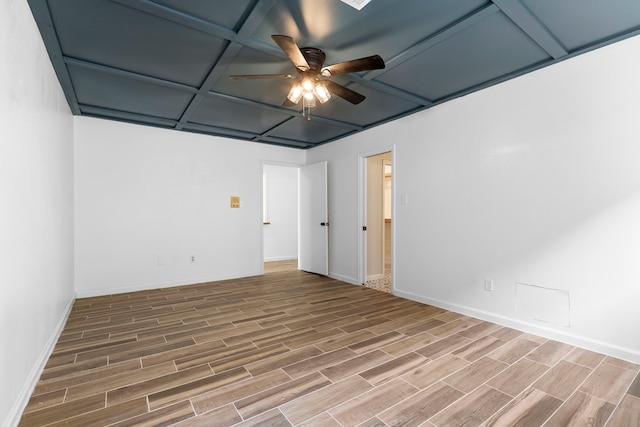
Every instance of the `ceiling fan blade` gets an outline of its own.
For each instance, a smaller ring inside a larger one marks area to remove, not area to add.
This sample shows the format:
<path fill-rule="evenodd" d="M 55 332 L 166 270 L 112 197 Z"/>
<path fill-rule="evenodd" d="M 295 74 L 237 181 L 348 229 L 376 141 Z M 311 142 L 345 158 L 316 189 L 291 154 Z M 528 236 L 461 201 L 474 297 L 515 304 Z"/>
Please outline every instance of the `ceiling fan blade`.
<path fill-rule="evenodd" d="M 302 53 L 300 49 L 295 42 L 290 36 L 282 35 L 271 35 L 272 38 L 288 57 L 298 70 L 303 71 L 308 71 L 310 67 Z"/>
<path fill-rule="evenodd" d="M 353 72 L 381 69 L 385 68 L 384 60 L 378 55 L 375 55 L 367 57 L 361 58 L 334 64 L 323 68 L 321 74 L 325 76 L 343 74 Z"/>
<path fill-rule="evenodd" d="M 328 90 L 332 93 L 340 97 L 353 104 L 358 104 L 364 100 L 366 97 L 344 86 L 334 82 L 328 80 L 324 80 Z"/>
<path fill-rule="evenodd" d="M 291 78 L 295 78 L 295 76 L 288 74 L 259 74 L 257 75 L 230 75 L 229 78 L 235 80 L 241 80 L 264 79 L 277 79 L 281 78 L 284 79 Z"/>

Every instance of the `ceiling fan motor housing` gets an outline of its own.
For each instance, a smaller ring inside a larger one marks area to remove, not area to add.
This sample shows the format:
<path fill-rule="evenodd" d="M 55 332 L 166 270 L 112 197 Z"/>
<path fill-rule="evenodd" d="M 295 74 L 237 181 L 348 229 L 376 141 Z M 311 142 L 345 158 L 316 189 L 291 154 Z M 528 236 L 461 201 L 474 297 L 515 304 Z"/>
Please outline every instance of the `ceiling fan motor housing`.
<path fill-rule="evenodd" d="M 320 73 L 326 58 L 325 53 L 321 49 L 310 47 L 305 47 L 300 49 L 308 64 L 310 68 L 310 71 L 312 71 L 316 74 Z"/>

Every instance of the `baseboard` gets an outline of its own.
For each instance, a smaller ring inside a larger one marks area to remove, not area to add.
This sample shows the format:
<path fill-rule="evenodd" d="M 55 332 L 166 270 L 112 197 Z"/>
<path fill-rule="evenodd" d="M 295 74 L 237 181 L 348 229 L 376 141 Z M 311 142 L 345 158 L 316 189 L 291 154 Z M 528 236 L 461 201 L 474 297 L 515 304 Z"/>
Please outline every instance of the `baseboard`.
<path fill-rule="evenodd" d="M 242 278 L 261 275 L 262 271 L 256 271 L 241 275 L 227 275 L 207 277 L 195 277 L 169 281 L 144 283 L 114 288 L 84 290 L 76 291 L 76 298 L 84 298 L 117 294 L 157 289 L 203 283 Z"/>
<path fill-rule="evenodd" d="M 297 255 L 293 255 L 291 256 L 271 257 L 265 258 L 264 261 L 265 262 L 284 261 L 295 260 L 298 258 Z"/>
<path fill-rule="evenodd" d="M 329 272 L 328 277 L 345 282 L 356 285 L 361 285 L 361 283 L 356 279 L 350 277 L 335 273 L 331 272 Z"/>
<path fill-rule="evenodd" d="M 69 303 L 55 328 L 28 376 L 21 391 L 13 405 L 8 415 L 3 424 L 3 427 L 17 426 L 19 422 L 23 412 L 26 407 L 44 368 L 63 330 L 76 298 L 72 298 Z"/>
<path fill-rule="evenodd" d="M 558 341 L 635 363 L 640 363 L 640 353 L 639 351 L 596 340 L 543 326 L 521 320 L 499 315 L 465 306 L 425 297 L 413 293 L 395 289 L 394 295 L 441 308 L 518 330 Z"/>

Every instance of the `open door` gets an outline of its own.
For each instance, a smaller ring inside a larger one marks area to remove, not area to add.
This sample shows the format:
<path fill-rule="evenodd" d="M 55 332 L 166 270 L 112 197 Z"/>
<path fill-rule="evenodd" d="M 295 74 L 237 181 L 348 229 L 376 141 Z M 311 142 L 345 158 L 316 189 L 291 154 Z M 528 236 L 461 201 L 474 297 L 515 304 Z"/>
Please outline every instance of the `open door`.
<path fill-rule="evenodd" d="M 298 235 L 298 268 L 305 271 L 324 275 L 328 275 L 328 229 L 329 225 L 327 195 L 327 161 L 300 167 L 298 171 L 299 230 Z"/>

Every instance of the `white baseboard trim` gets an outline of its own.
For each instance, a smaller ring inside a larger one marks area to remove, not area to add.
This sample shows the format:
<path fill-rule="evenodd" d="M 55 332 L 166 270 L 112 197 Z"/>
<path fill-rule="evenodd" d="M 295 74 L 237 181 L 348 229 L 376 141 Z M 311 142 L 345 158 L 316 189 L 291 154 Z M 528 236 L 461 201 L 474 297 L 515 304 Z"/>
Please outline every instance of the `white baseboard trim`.
<path fill-rule="evenodd" d="M 294 260 L 298 258 L 297 255 L 291 255 L 293 256 L 288 256 L 272 257 L 264 258 L 264 262 L 283 261 Z"/>
<path fill-rule="evenodd" d="M 466 315 L 525 332 L 530 333 L 600 353 L 635 363 L 640 363 L 640 351 L 615 345 L 610 343 L 604 342 L 558 330 L 542 325 L 535 324 L 521 320 L 475 309 L 471 307 L 449 303 L 445 301 L 429 298 L 416 294 L 396 289 L 394 289 L 394 295 Z"/>
<path fill-rule="evenodd" d="M 195 284 L 242 278 L 247 277 L 262 275 L 263 271 L 255 271 L 247 274 L 237 275 L 227 275 L 207 277 L 195 277 L 168 281 L 137 284 L 113 288 L 99 289 L 93 289 L 76 291 L 76 298 L 84 298 L 117 294 L 156 289 Z"/>
<path fill-rule="evenodd" d="M 29 373 L 22 389 L 3 424 L 3 427 L 17 426 L 19 422 L 23 412 L 26 407 L 44 368 L 63 330 L 76 298 L 72 298 L 69 302 L 51 335 L 50 336 L 36 362 Z"/>
<path fill-rule="evenodd" d="M 361 284 L 357 279 L 339 274 L 331 272 L 329 272 L 328 277 L 345 282 L 356 285 L 361 285 Z"/>

